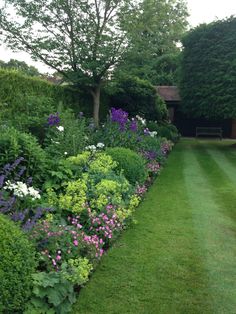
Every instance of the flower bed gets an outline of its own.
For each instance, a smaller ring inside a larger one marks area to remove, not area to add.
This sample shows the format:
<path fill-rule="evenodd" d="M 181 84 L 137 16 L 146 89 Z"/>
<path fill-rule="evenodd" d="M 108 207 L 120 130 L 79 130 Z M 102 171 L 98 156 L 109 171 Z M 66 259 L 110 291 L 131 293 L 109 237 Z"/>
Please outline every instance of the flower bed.
<path fill-rule="evenodd" d="M 102 256 L 132 219 L 132 215 L 144 196 L 149 186 L 158 175 L 173 145 L 170 141 L 159 137 L 156 131 L 151 132 L 146 126 L 145 118 L 139 117 L 129 119 L 128 114 L 120 109 L 112 108 L 111 115 L 103 126 L 98 130 L 94 130 L 93 126 L 81 115 L 77 122 L 73 122 L 74 128 L 67 127 L 58 113 L 49 116 L 45 132 L 44 150 L 47 155 L 48 164 L 43 169 L 38 177 L 46 179 L 37 182 L 37 187 L 34 186 L 34 178 L 29 177 L 23 158 L 18 158 L 14 163 L 4 165 L 0 173 L 0 212 L 6 215 L 22 228 L 36 249 L 37 267 L 33 276 L 32 298 L 26 303 L 25 313 L 65 313 L 69 312 L 76 296 L 76 291 L 88 281 L 90 274 L 94 271 Z M 75 146 L 68 148 L 68 143 Z M 81 137 L 80 143 L 76 135 Z"/>

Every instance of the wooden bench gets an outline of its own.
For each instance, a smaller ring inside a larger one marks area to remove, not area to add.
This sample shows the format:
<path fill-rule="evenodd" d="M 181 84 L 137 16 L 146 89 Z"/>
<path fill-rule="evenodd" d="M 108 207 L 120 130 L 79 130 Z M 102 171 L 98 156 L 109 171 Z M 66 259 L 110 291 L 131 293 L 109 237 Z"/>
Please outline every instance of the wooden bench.
<path fill-rule="evenodd" d="M 203 135 L 204 136 L 219 136 L 222 140 L 223 135 L 222 132 L 222 128 L 216 127 L 197 127 L 196 130 L 196 138 Z"/>

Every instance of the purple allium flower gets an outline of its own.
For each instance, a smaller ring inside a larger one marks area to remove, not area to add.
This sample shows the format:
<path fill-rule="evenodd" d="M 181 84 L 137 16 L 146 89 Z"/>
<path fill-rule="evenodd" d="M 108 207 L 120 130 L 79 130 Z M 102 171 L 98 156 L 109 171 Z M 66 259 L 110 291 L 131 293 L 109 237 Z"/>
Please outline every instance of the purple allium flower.
<path fill-rule="evenodd" d="M 60 122 L 60 118 L 58 112 L 55 114 L 50 114 L 47 120 L 48 121 L 48 125 L 51 126 L 58 126 Z"/>
<path fill-rule="evenodd" d="M 121 109 L 119 109 L 111 108 L 111 121 L 113 122 L 117 122 L 119 124 L 121 132 L 122 131 L 126 130 L 125 129 L 126 124 L 128 121 L 128 113 L 124 111 Z"/>

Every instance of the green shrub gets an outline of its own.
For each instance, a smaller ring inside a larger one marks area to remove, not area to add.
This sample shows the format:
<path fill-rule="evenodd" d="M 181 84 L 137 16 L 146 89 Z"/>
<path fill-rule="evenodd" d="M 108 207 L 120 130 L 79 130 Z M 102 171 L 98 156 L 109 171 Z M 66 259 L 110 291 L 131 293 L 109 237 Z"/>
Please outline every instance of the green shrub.
<path fill-rule="evenodd" d="M 19 131 L 13 128 L 6 128 L 2 127 L 0 130 L 0 167 L 2 167 L 8 163 L 12 163 L 19 157 L 23 157 L 24 159 L 21 164 L 26 167 L 25 176 L 32 176 L 35 183 L 39 183 L 44 178 L 45 174 L 44 172 L 46 167 L 46 154 L 38 143 L 37 139 L 33 136 L 29 134 Z"/>
<path fill-rule="evenodd" d="M 180 136 L 180 135 L 177 128 L 172 124 L 168 123 L 155 123 L 154 121 L 150 121 L 149 123 L 148 121 L 148 127 L 150 131 L 155 131 L 157 132 L 157 136 L 166 138 L 166 139 L 170 140 L 175 143 L 176 142 L 179 140 Z"/>
<path fill-rule="evenodd" d="M 143 184 L 147 178 L 147 173 L 145 165 L 145 162 L 143 158 L 135 152 L 127 148 L 117 147 L 113 147 L 115 148 L 108 148 L 106 149 L 106 153 L 110 155 L 112 159 L 118 163 L 118 165 L 117 169 L 120 170 L 124 169 L 124 174 L 128 181 L 132 184 L 136 184 L 137 181 L 139 184 Z"/>
<path fill-rule="evenodd" d="M 29 242 L 24 235 L 13 222 L 10 221 L 0 214 L 0 288 L 0 313 L 14 313 L 23 312 L 25 303 L 30 296 L 31 292 L 32 281 L 31 276 L 34 271 L 36 266 L 34 256 L 35 254 L 33 249 Z"/>
<path fill-rule="evenodd" d="M 129 113 L 131 116 L 140 115 L 140 114 L 144 116 L 148 119 L 154 119 L 160 121 L 167 118 L 167 110 L 166 106 L 164 102 L 158 94 L 155 88 L 149 81 L 143 80 L 137 77 L 133 76 L 123 75 L 119 77 L 114 82 L 110 84 L 107 90 L 111 97 L 111 106 L 117 108 L 121 108 Z"/>

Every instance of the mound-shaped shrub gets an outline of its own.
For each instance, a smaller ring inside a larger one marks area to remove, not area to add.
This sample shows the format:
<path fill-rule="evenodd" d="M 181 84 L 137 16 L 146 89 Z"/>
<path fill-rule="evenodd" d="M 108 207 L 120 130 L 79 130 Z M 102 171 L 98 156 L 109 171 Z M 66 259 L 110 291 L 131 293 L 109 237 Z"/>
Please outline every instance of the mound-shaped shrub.
<path fill-rule="evenodd" d="M 115 148 L 108 148 L 106 149 L 106 153 L 110 155 L 114 161 L 116 161 L 118 164 L 117 170 L 124 170 L 124 174 L 127 179 L 130 183 L 134 185 L 138 182 L 140 184 L 144 183 L 147 178 L 147 173 L 145 165 L 145 162 L 143 158 L 135 152 L 127 148 L 117 147 L 113 147 Z"/>
<path fill-rule="evenodd" d="M 2 215 L 0 215 L 0 288 L 0 313 L 22 313 L 24 308 L 25 303 L 30 296 L 31 292 L 32 280 L 31 276 L 35 269 L 35 253 L 31 245 L 26 237 L 18 227 L 12 222 Z"/>

